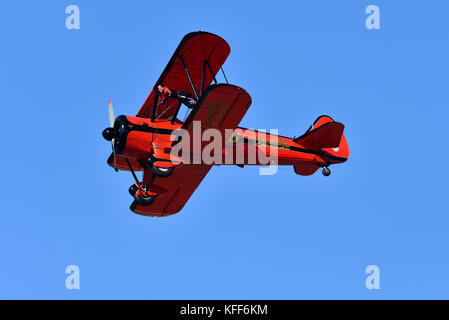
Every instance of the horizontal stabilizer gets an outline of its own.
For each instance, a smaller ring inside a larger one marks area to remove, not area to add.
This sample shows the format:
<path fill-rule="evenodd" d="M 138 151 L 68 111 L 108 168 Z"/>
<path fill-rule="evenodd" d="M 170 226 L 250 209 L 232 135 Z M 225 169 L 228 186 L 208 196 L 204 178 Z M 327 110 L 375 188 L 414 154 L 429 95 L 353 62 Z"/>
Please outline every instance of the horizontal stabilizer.
<path fill-rule="evenodd" d="M 331 148 L 338 147 L 340 143 L 343 134 L 344 128 L 344 124 L 337 122 L 328 122 L 321 126 L 308 132 L 293 140 L 305 148 L 315 150 L 322 148 Z"/>
<path fill-rule="evenodd" d="M 313 174 L 320 168 L 318 165 L 310 164 L 306 164 L 302 165 L 294 165 L 294 170 L 296 174 L 304 176 L 309 176 Z"/>

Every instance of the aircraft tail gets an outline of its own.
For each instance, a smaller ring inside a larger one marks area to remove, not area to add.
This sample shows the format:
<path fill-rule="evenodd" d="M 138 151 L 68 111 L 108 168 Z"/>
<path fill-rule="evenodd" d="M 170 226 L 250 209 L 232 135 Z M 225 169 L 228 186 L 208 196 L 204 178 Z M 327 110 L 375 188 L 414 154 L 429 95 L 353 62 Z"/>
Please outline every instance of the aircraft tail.
<path fill-rule="evenodd" d="M 307 149 L 314 150 L 318 150 L 322 148 L 335 148 L 339 147 L 340 142 L 343 135 L 344 125 L 341 123 L 333 121 L 331 117 L 325 116 L 320 116 L 309 129 L 306 133 L 299 137 L 294 139 L 293 141 L 299 144 L 303 147 Z"/>
<path fill-rule="evenodd" d="M 330 155 L 330 159 L 333 159 L 331 163 L 338 163 L 346 161 L 349 155 L 349 148 L 347 142 L 343 133 L 344 129 L 344 125 L 342 123 L 336 122 L 329 116 L 320 116 L 307 131 L 305 134 L 293 140 L 295 142 L 305 149 L 316 151 L 321 151 Z M 311 175 L 320 167 L 317 165 L 295 165 L 295 173 L 302 175 Z"/>

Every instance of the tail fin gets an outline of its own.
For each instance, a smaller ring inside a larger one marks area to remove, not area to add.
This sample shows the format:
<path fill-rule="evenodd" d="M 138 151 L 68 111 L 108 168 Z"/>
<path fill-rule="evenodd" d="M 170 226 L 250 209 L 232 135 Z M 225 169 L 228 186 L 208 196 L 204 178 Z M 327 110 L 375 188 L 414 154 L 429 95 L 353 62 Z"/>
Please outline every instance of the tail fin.
<path fill-rule="evenodd" d="M 321 116 L 317 118 L 314 122 L 309 128 L 307 131 L 307 132 L 312 131 L 312 130 L 317 128 L 325 124 L 326 123 L 330 122 L 334 122 L 334 120 L 329 116 L 325 115 L 321 115 Z"/>
<path fill-rule="evenodd" d="M 295 142 L 307 149 L 314 150 L 320 150 L 333 156 L 338 158 L 337 162 L 343 162 L 349 157 L 349 148 L 343 133 L 344 129 L 344 125 L 342 123 L 336 122 L 328 116 L 320 116 L 313 124 L 305 134 L 293 140 Z"/>

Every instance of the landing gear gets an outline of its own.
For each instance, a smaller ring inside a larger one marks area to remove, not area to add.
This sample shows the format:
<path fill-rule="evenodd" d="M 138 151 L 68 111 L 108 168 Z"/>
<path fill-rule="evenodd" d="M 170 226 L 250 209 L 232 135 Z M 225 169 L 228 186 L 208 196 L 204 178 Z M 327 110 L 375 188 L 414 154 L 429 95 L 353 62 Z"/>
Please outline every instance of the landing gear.
<path fill-rule="evenodd" d="M 136 183 L 131 186 L 128 191 L 134 199 L 138 204 L 144 206 L 148 206 L 152 204 L 155 200 L 157 196 L 157 194 L 150 191 L 149 186 L 144 183 L 139 182 L 137 177 L 128 159 L 125 156 L 125 160 L 136 182 Z"/>
<path fill-rule="evenodd" d="M 140 183 L 135 183 L 137 184 L 133 184 L 129 189 L 129 192 L 133 197 L 138 204 L 144 206 L 148 206 L 152 204 L 155 200 L 157 196 L 156 194 L 152 194 L 149 190 L 148 186 L 143 183 L 139 184 Z"/>
<path fill-rule="evenodd" d="M 128 159 L 129 158 L 124 157 L 130 171 L 131 172 L 136 183 L 131 186 L 128 190 L 130 194 L 134 199 L 136 203 L 143 206 L 147 206 L 151 205 L 155 201 L 157 197 L 157 193 L 151 191 L 149 185 L 151 185 L 156 177 L 167 177 L 171 175 L 174 171 L 174 167 L 167 168 L 155 166 L 156 161 L 150 161 L 155 159 L 150 159 L 147 164 L 138 161 L 142 167 L 149 167 L 146 165 L 151 165 L 153 173 L 151 181 L 146 181 L 148 184 L 139 181 Z"/>
<path fill-rule="evenodd" d="M 331 170 L 326 166 L 324 166 L 322 170 L 322 174 L 327 177 L 328 176 L 331 174 Z"/>
<path fill-rule="evenodd" d="M 152 170 L 155 175 L 159 177 L 168 177 L 173 173 L 174 169 L 174 167 L 166 168 L 164 168 L 156 166 L 153 165 Z"/>

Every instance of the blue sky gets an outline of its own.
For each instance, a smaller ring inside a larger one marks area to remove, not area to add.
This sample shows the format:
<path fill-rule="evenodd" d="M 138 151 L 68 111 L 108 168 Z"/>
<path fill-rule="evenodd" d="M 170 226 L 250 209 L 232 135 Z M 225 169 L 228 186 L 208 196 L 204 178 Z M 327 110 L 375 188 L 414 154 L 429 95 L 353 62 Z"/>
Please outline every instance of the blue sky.
<path fill-rule="evenodd" d="M 2 46 L 0 53 L 0 76 L 2 123 L 0 254 L 0 298 L 57 299 L 382 299 L 449 298 L 449 281 L 447 183 L 449 176 L 445 161 L 449 155 L 447 134 L 449 54 L 447 17 L 448 1 L 225 1 L 197 1 L 164 3 L 148 1 L 73 1 L 19 1 L 4 3 L 0 11 Z M 320 114 L 327 114 L 346 125 L 345 133 L 352 153 L 346 164 L 334 166 L 329 179 L 318 173 L 308 178 L 295 175 L 292 167 L 283 168 L 274 176 L 258 176 L 258 168 L 214 167 L 180 214 L 161 219 L 138 216 L 128 210 L 131 200 L 127 190 L 133 181 L 130 173 L 116 173 L 105 163 L 111 147 L 100 135 L 108 124 L 107 101 L 112 98 L 116 114 L 136 114 L 184 34 L 201 29 L 215 33 L 227 40 L 232 52 L 224 67 L 230 82 L 248 90 L 254 102 L 240 125 L 255 128 L 278 128 L 281 135 L 301 135 Z M 73 3 L 80 7 L 81 29 L 69 31 L 65 27 L 65 7 Z M 67 290 L 65 268 L 73 264 L 81 268 L 81 290 Z M 365 289 L 365 267 L 376 264 L 380 269 L 380 290 Z M 372 3 L 380 7 L 380 30 L 367 30 L 365 8 Z"/>

